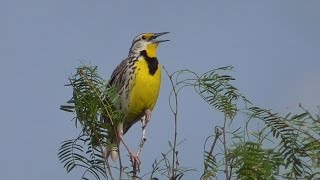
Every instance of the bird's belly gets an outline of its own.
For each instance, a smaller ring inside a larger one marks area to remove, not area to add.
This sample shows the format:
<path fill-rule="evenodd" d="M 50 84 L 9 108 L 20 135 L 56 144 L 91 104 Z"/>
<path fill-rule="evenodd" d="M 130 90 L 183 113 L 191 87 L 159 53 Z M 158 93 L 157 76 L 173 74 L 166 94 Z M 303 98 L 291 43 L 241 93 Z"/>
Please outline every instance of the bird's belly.
<path fill-rule="evenodd" d="M 149 109 L 152 111 L 156 103 L 159 94 L 161 81 L 161 72 L 160 65 L 159 67 L 155 74 L 154 75 L 150 75 L 148 69 L 146 68 L 141 68 L 137 73 L 133 84 L 132 89 L 130 96 L 129 111 L 129 113 L 132 118 L 136 118 L 147 109 Z"/>

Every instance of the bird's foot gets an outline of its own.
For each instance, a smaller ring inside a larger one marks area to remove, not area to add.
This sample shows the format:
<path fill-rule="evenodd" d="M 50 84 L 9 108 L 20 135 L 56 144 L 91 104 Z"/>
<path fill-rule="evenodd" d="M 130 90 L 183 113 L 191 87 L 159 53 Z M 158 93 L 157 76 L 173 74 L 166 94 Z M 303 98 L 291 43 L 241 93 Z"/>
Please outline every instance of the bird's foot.
<path fill-rule="evenodd" d="M 132 165 L 134 168 L 135 169 L 139 172 L 140 172 L 140 166 L 141 162 L 139 156 L 136 154 L 130 152 L 129 154 L 131 163 L 132 163 Z"/>

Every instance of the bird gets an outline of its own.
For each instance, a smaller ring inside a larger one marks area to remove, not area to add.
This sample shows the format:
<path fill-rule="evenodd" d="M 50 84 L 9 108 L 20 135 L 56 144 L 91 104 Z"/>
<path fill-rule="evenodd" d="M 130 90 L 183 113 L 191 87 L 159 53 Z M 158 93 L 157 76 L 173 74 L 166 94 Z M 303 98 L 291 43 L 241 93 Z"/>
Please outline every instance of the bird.
<path fill-rule="evenodd" d="M 139 155 L 132 152 L 128 146 L 124 139 L 124 135 L 130 128 L 134 124 L 143 118 L 145 119 L 145 124 L 143 124 L 143 128 L 145 128 L 150 120 L 152 112 L 157 101 L 160 90 L 161 82 L 161 66 L 157 57 L 157 49 L 159 44 L 170 40 L 160 40 L 157 38 L 170 32 L 162 32 L 160 33 L 141 33 L 135 37 L 129 50 L 128 57 L 123 60 L 114 70 L 109 80 L 108 84 L 116 88 L 120 100 L 114 105 L 116 110 L 120 110 L 124 114 L 124 118 L 116 124 L 116 134 L 111 141 L 111 148 L 107 148 L 106 153 L 107 157 L 111 156 L 114 162 L 118 159 L 118 153 L 117 144 L 122 143 L 128 152 L 130 157 L 131 162 L 135 165 L 139 165 L 140 163 Z"/>

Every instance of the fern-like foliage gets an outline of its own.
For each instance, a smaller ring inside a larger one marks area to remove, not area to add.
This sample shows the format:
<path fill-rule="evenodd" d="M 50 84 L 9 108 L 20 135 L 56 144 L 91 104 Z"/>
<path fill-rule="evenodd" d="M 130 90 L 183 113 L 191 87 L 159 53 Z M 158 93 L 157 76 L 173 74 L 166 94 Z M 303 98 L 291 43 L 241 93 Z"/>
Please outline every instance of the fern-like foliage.
<path fill-rule="evenodd" d="M 218 140 L 222 134 L 221 128 L 217 127 L 215 129 L 215 134 L 214 136 L 209 136 L 206 140 L 204 146 L 204 167 L 204 171 L 201 177 L 201 179 L 206 180 L 211 180 L 215 178 L 216 177 L 219 170 L 220 163 L 216 160 L 219 159 L 221 159 L 218 155 L 217 153 L 214 153 L 214 149 Z M 214 140 L 209 151 L 206 150 L 206 147 L 209 141 L 212 137 L 214 137 Z"/>
<path fill-rule="evenodd" d="M 240 93 L 240 92 L 232 83 L 235 79 L 231 76 L 226 73 L 231 72 L 233 68 L 232 66 L 227 66 L 208 71 L 200 75 L 192 71 L 188 70 L 180 70 L 175 72 L 170 75 L 170 78 L 175 80 L 173 86 L 177 93 L 182 89 L 186 87 L 193 87 L 196 92 L 211 106 L 220 111 L 224 113 L 227 118 L 231 119 L 235 116 L 237 111 L 238 111 L 237 104 L 242 103 L 246 104 L 251 102 L 247 98 Z"/>
<path fill-rule="evenodd" d="M 95 147 L 90 144 L 90 138 L 83 134 L 75 139 L 67 140 L 63 142 L 59 150 L 58 156 L 60 161 L 64 164 L 64 166 L 68 172 L 72 171 L 76 167 L 81 167 L 85 169 L 81 179 L 87 179 L 92 176 L 99 180 L 101 176 L 102 177 L 107 178 L 107 174 L 106 170 L 104 157 L 102 155 L 103 153 L 101 148 Z"/>
<path fill-rule="evenodd" d="M 231 71 L 234 67 L 228 66 L 220 68 L 211 70 L 207 72 L 200 76 L 196 82 L 194 87 L 198 94 L 208 103 L 213 107 L 224 113 L 227 118 L 232 119 L 236 115 L 237 111 L 237 106 L 238 100 L 242 100 L 245 103 L 251 103 L 246 97 L 242 95 L 239 91 L 232 83 L 235 79 L 231 76 L 226 74 L 226 72 Z"/>
<path fill-rule="evenodd" d="M 201 177 L 202 180 L 211 180 L 215 178 L 217 174 L 218 170 L 218 164 L 215 155 L 207 151 L 204 151 L 204 163 L 205 169 L 203 175 Z"/>
<path fill-rule="evenodd" d="M 224 152 L 224 166 L 223 171 L 230 174 L 227 178 L 234 177 L 241 179 L 275 179 L 282 177 L 286 179 L 313 178 L 320 174 L 319 163 L 320 140 L 319 116 L 314 117 L 304 108 L 302 113 L 294 115 L 288 114 L 283 117 L 268 110 L 256 107 L 248 107 L 251 102 L 247 100 L 231 82 L 235 79 L 225 73 L 233 69 L 229 66 L 209 71 L 200 76 L 192 72 L 197 77 L 193 84 L 198 94 L 211 106 L 224 113 L 225 119 L 224 126 L 222 127 L 223 137 L 218 145 L 221 149 L 214 153 L 205 151 L 205 171 L 202 177 L 204 179 L 212 179 L 219 170 L 221 159 L 218 155 Z M 240 109 L 247 111 L 244 115 L 249 116 L 248 122 L 252 119 L 261 119 L 267 126 L 263 127 L 263 131 L 257 130 L 250 133 L 244 133 L 245 136 L 239 135 L 236 131 L 242 128 L 241 126 L 235 131 L 226 129 L 226 119 L 234 119 L 239 111 L 238 107 L 240 103 L 245 107 Z M 268 144 L 265 140 L 273 137 L 279 140 L 277 146 L 264 149 L 262 147 Z M 229 136 L 226 134 L 231 134 L 235 138 L 240 140 L 234 143 L 233 148 L 225 141 Z M 246 137 L 255 137 L 257 141 L 247 141 Z M 207 170 L 208 164 L 211 164 L 211 170 Z M 268 130 L 270 130 L 272 137 L 269 136 Z M 235 167 L 236 171 L 232 171 Z M 213 146 L 216 146 L 214 141 Z"/>
<path fill-rule="evenodd" d="M 174 93 L 178 94 L 182 88 L 189 87 L 193 87 L 199 96 L 212 107 L 225 114 L 225 120 L 232 120 L 236 115 L 238 111 L 238 105 L 243 103 L 246 107 L 250 102 L 246 97 L 242 95 L 238 89 L 232 84 L 235 79 L 231 76 L 226 73 L 232 71 L 233 67 L 229 66 L 211 70 L 200 75 L 194 72 L 189 70 L 185 70 L 177 71 L 170 75 L 170 79 L 176 80 L 172 82 L 173 86 Z M 217 139 L 215 139 L 210 151 L 204 150 L 204 172 L 201 178 L 204 179 L 212 179 L 216 177 L 218 171 L 220 171 L 220 166 L 225 164 L 221 163 L 224 158 L 220 153 L 218 161 L 217 158 L 217 153 L 213 151 L 214 146 Z M 226 127 L 222 128 L 222 132 L 224 132 L 224 139 L 226 139 Z M 221 134 L 219 133 L 214 136 L 218 138 Z M 170 109 L 174 112 L 173 108 Z M 227 149 L 225 147 L 225 152 Z"/>
<path fill-rule="evenodd" d="M 83 179 L 86 179 L 86 174 L 89 173 L 97 179 L 101 177 L 107 177 L 105 161 L 103 154 L 103 150 L 105 146 L 110 146 L 110 140 L 115 134 L 115 122 L 120 120 L 124 116 L 119 112 L 115 111 L 113 106 L 118 100 L 118 96 L 115 88 L 108 86 L 102 78 L 97 74 L 97 67 L 87 66 L 81 66 L 77 68 L 76 74 L 69 78 L 70 84 L 66 85 L 73 87 L 73 96 L 67 103 L 69 104 L 60 106 L 61 110 L 74 113 L 75 117 L 74 118 L 76 127 L 80 126 L 81 132 L 77 138 L 65 141 L 61 145 L 58 155 L 61 162 L 69 173 L 72 170 L 76 167 L 81 167 L 85 169 Z"/>
<path fill-rule="evenodd" d="M 288 178 L 299 179 L 305 177 L 313 177 L 317 175 L 319 170 L 319 166 L 317 164 L 320 158 L 320 139 L 319 135 L 320 131 L 315 126 L 320 125 L 307 110 L 299 114 L 293 115 L 290 113 L 283 117 L 275 113 L 271 112 L 271 110 L 267 110 L 256 107 L 252 107 L 248 109 L 251 113 L 251 118 L 263 120 L 270 129 L 272 133 L 272 136 L 278 139 L 278 146 L 274 148 L 282 157 L 284 160 L 284 172 L 281 177 Z M 310 164 L 311 161 L 317 163 L 312 163 L 316 167 L 312 167 Z"/>
<path fill-rule="evenodd" d="M 260 143 L 252 142 L 245 142 L 241 143 L 235 145 L 234 149 L 232 149 L 229 155 L 230 161 L 232 162 L 230 166 L 235 169 L 236 178 L 239 179 L 277 179 L 275 175 L 277 174 L 279 166 L 283 163 L 280 155 L 271 149 L 263 149 Z"/>

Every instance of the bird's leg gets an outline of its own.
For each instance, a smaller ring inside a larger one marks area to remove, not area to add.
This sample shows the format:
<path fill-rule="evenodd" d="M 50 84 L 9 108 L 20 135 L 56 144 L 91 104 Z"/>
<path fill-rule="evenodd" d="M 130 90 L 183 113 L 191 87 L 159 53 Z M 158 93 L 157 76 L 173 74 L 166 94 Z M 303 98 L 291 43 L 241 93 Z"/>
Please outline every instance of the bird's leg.
<path fill-rule="evenodd" d="M 123 144 L 127 150 L 128 151 L 130 158 L 131 163 L 132 161 L 132 166 L 137 167 L 139 172 L 139 169 L 140 171 L 139 166 L 141 163 L 140 159 L 139 158 L 138 154 L 135 154 L 131 152 L 128 146 L 124 140 L 124 138 L 123 131 L 119 131 L 118 133 L 118 137 Z"/>
<path fill-rule="evenodd" d="M 142 135 L 138 150 L 137 151 L 137 152 L 138 157 L 141 152 L 144 144 L 147 138 L 146 137 L 146 119 L 144 115 L 142 118 L 141 116 L 142 128 Z"/>
<path fill-rule="evenodd" d="M 137 155 L 139 155 L 141 153 L 143 146 L 147 139 L 146 134 L 146 129 L 147 125 L 149 122 L 151 118 L 151 112 L 148 108 L 147 110 L 145 110 L 144 114 L 141 118 L 142 126 L 142 135 L 141 140 L 139 145 L 139 149 L 137 151 Z"/>

